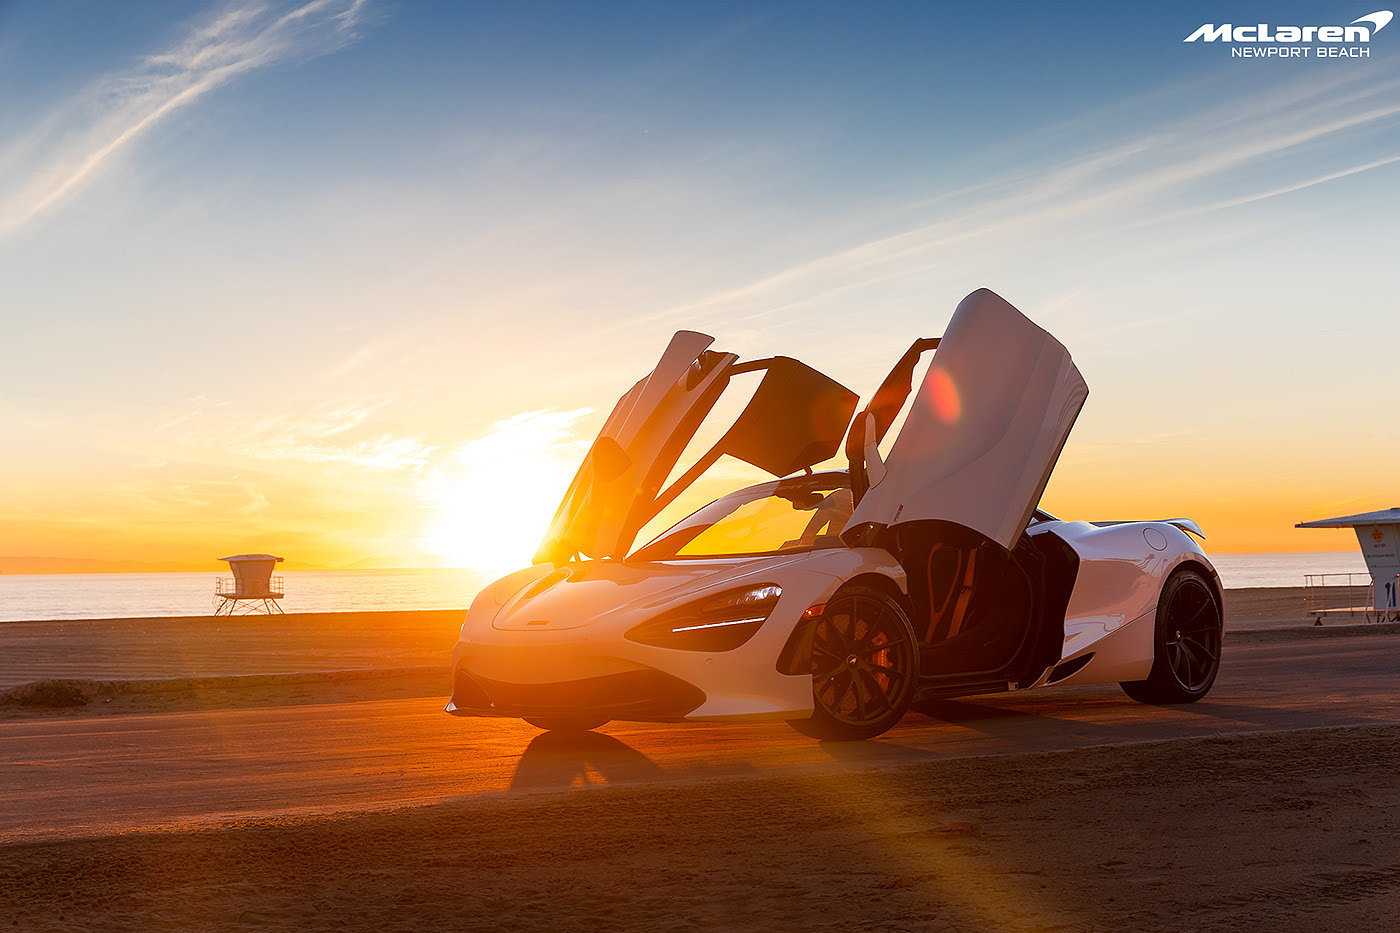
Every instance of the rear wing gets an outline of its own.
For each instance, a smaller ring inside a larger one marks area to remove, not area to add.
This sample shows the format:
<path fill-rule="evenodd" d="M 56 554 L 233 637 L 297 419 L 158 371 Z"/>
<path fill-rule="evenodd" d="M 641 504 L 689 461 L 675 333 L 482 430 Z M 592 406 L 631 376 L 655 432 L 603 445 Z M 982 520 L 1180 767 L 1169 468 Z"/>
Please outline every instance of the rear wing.
<path fill-rule="evenodd" d="M 1203 539 L 1205 538 L 1204 532 L 1195 521 L 1184 518 L 1174 518 L 1170 519 L 1150 520 L 1151 523 L 1168 524 L 1195 535 Z M 1143 521 L 1122 520 L 1118 521 L 1102 521 L 1089 523 L 1097 527 L 1107 527 L 1124 524 L 1141 523 Z"/>

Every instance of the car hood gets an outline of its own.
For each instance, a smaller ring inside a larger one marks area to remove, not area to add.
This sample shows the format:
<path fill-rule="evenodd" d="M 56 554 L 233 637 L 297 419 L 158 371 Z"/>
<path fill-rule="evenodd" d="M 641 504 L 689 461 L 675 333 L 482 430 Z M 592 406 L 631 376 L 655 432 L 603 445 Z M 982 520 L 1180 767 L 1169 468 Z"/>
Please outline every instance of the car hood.
<path fill-rule="evenodd" d="M 634 563 L 606 560 L 567 563 L 514 593 L 498 611 L 491 625 L 496 629 L 514 631 L 571 629 L 601 623 L 618 618 L 636 622 L 685 600 L 745 585 L 772 582 L 775 573 L 796 563 L 818 559 L 823 551 L 808 551 L 803 553 L 727 559 Z"/>

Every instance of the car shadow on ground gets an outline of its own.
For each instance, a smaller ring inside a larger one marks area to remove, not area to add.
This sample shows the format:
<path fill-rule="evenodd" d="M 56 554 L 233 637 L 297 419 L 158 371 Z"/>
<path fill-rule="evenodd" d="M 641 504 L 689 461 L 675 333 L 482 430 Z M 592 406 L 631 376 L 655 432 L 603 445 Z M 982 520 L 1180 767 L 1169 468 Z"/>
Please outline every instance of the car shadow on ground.
<path fill-rule="evenodd" d="M 536 736 L 522 753 L 509 784 L 509 790 L 542 790 L 610 784 L 637 783 L 743 777 L 758 774 L 760 768 L 747 760 L 670 758 L 664 766 L 617 737 L 597 732 L 573 732 L 549 731 Z"/>
<path fill-rule="evenodd" d="M 1196 703 L 1175 707 L 1179 712 L 1212 719 L 1254 724 L 1266 728 L 1288 730 L 1295 729 L 1369 725 L 1394 722 L 1392 718 L 1337 714 L 1322 706 L 1315 708 L 1281 707 L 1214 702 L 1208 698 Z"/>
<path fill-rule="evenodd" d="M 547 731 L 535 737 L 521 756 L 510 784 L 511 790 L 559 788 L 581 785 L 659 780 L 664 776 L 664 770 L 644 754 L 613 737 L 595 732 Z"/>
<path fill-rule="evenodd" d="M 841 741 L 825 740 L 819 743 L 820 750 L 835 761 L 845 764 L 859 765 L 889 763 L 910 763 L 940 759 L 945 757 L 931 750 L 894 742 L 881 738 L 859 741 Z"/>
<path fill-rule="evenodd" d="M 921 702 L 914 711 L 938 723 L 961 726 L 993 737 L 1007 737 L 1008 731 L 1043 727 L 1049 729 L 1067 727 L 1097 729 L 1103 726 L 1083 716 L 1106 704 L 1102 699 L 1093 704 L 1083 701 L 1076 703 L 1069 715 L 1055 715 L 1012 702 L 991 700 L 976 702 L 954 699 L 942 699 Z"/>
<path fill-rule="evenodd" d="M 1093 716 L 1112 711 L 1106 708 L 1121 702 L 1121 698 L 1087 698 L 1077 701 L 1074 711 L 1086 717 L 1046 715 L 1045 711 L 991 701 L 936 700 L 922 704 L 917 711 L 937 722 L 971 729 L 993 738 L 1013 739 L 1026 736 L 1026 729 L 1049 730 L 1069 728 L 1082 736 L 1087 730 L 1101 732 L 1105 738 L 1141 731 L 1148 738 L 1172 736 L 1160 734 L 1164 727 L 1172 734 L 1181 727 L 1200 726 L 1216 728 L 1216 723 L 1231 722 L 1273 729 L 1292 729 L 1349 726 L 1392 721 L 1387 718 L 1334 713 L 1320 698 L 1316 707 L 1281 706 L 1224 702 L 1208 698 L 1195 703 L 1140 707 L 1132 703 L 1125 704 L 1128 712 L 1157 711 L 1146 720 L 1136 717 L 1095 720 Z"/>

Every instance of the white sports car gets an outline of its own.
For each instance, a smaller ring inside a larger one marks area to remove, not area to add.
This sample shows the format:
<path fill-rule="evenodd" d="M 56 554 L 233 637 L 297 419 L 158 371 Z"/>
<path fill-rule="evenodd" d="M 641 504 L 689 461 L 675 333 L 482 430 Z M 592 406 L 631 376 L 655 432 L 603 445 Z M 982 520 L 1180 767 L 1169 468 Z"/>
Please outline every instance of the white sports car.
<path fill-rule="evenodd" d="M 942 337 L 912 345 L 858 415 L 856 394 L 796 360 L 783 357 L 747 362 L 710 348 L 712 337 L 677 332 L 656 367 L 620 399 L 585 458 L 531 567 L 508 575 L 477 594 L 453 654 L 453 694 L 446 711 L 457 715 L 520 717 L 544 729 L 590 729 L 612 720 L 785 720 L 802 733 L 824 739 L 868 739 L 894 726 L 911 706 L 940 698 L 1068 684 L 1119 682 L 1129 697 L 1148 703 L 1191 703 L 1209 692 L 1219 667 L 1222 629 L 1221 585 L 1188 520 L 1090 523 L 1057 519 L 1036 506 L 1088 390 L 1065 347 L 1002 299 L 984 288 L 962 300 Z M 727 454 L 779 477 L 723 496 L 634 549 L 639 530 L 716 461 Z M 714 447 L 667 487 L 666 480 L 732 376 L 764 372 L 748 406 Z M 844 438 L 847 470 L 813 473 L 811 467 L 837 456 Z M 907 406 L 904 421 L 884 459 L 878 445 Z M 928 350 L 934 353 L 917 393 L 912 390 L 914 370 Z"/>

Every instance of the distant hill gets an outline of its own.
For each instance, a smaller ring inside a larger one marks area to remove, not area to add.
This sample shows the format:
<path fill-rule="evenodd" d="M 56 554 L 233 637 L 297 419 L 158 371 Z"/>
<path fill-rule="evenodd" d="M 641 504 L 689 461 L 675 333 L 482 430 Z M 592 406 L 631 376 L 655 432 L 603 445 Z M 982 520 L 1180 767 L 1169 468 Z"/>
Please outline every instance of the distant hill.
<path fill-rule="evenodd" d="M 228 565 L 216 560 L 201 562 L 108 560 L 85 558 L 63 558 L 24 556 L 0 556 L 0 574 L 134 573 L 157 572 L 188 572 L 229 573 Z M 280 570 L 327 570 L 323 565 L 286 562 L 277 566 Z"/>

